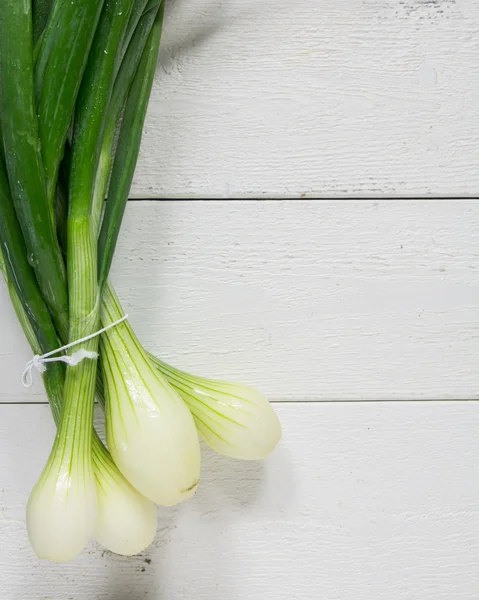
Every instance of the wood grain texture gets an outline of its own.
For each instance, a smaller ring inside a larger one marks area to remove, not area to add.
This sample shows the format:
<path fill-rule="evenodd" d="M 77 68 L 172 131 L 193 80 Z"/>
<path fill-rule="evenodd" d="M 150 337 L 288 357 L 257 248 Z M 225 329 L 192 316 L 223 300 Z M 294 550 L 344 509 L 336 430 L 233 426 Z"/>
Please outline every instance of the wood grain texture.
<path fill-rule="evenodd" d="M 479 397 L 477 359 L 479 324 L 479 201 L 371 201 L 173 202 L 131 202 L 129 207 L 112 275 L 133 325 L 145 346 L 175 365 L 201 375 L 245 381 L 262 389 L 272 400 L 470 399 Z M 26 392 L 20 385 L 20 375 L 30 355 L 2 287 L 0 295 L 0 373 L 2 380 L 0 399 L 4 402 L 44 400 L 41 383 Z"/>
<path fill-rule="evenodd" d="M 183 599 L 208 600 L 365 600 L 477 600 L 478 590 L 477 567 L 479 559 L 479 512 L 478 505 L 479 403 L 457 403 L 282 404 L 277 407 L 284 426 L 284 439 L 274 454 L 264 463 L 241 463 L 205 453 L 202 484 L 195 499 L 175 509 L 160 509 L 158 535 L 150 551 L 130 559 L 109 555 L 93 544 L 75 562 L 59 567 L 38 561 L 29 549 L 24 523 L 24 504 L 48 453 L 54 431 L 47 406 L 0 406 L 0 478 L 2 485 L 0 520 L 0 596 L 6 600 L 179 600 Z"/>
<path fill-rule="evenodd" d="M 479 63 L 479 4 L 474 0 L 299 0 L 290 3 L 271 0 L 177 0 L 169 3 L 164 44 L 152 97 L 133 194 L 137 197 L 231 197 L 478 196 L 479 185 L 479 71 L 473 67 Z"/>

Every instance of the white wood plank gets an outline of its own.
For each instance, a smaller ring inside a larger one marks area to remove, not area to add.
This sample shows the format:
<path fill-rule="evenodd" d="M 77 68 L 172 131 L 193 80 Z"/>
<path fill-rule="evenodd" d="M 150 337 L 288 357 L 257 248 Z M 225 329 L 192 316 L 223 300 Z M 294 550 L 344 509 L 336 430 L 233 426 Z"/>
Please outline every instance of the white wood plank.
<path fill-rule="evenodd" d="M 53 429 L 47 406 L 0 406 L 0 479 L 2 483 L 0 522 L 0 596 L 8 600 L 39 598 L 53 600 L 156 600 L 161 599 L 234 600 L 365 600 L 476 600 L 478 596 L 477 566 L 479 559 L 479 510 L 478 505 L 479 403 L 453 403 L 285 404 L 277 406 L 284 426 L 284 441 L 265 464 L 234 462 L 205 452 L 202 484 L 194 500 L 176 509 L 160 510 L 159 532 L 151 550 L 131 560 L 107 554 L 93 544 L 81 557 L 69 565 L 55 566 L 38 561 L 29 548 L 24 525 L 24 505 L 48 452 Z"/>
<path fill-rule="evenodd" d="M 207 376 L 241 380 L 261 388 L 272 400 L 417 399 L 478 398 L 477 364 L 479 321 L 479 202 L 465 201 L 341 201 L 319 202 L 308 201 L 238 202 L 130 202 L 114 268 L 114 280 L 135 328 L 146 347 L 181 368 Z M 20 375 L 29 355 L 3 289 L 0 296 L 0 373 L 2 380 L 0 399 L 4 402 L 44 399 L 40 382 L 26 393 L 20 384 Z"/>
<path fill-rule="evenodd" d="M 479 63 L 479 4 L 474 0 L 297 0 L 288 3 L 271 0 L 177 0 L 169 3 L 163 51 L 153 94 L 133 194 L 137 197 L 275 197 L 414 196 L 477 195 L 479 187 L 479 71 L 472 66 Z"/>

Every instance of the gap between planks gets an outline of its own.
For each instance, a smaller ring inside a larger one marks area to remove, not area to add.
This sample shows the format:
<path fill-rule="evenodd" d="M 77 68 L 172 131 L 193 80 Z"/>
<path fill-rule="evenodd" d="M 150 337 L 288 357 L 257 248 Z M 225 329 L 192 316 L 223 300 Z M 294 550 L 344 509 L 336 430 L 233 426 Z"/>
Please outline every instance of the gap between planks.
<path fill-rule="evenodd" d="M 224 202 L 275 202 L 314 201 L 322 202 L 343 201 L 365 202 L 376 201 L 392 202 L 399 201 L 475 201 L 479 200 L 479 196 L 466 197 L 464 196 L 406 196 L 396 197 L 374 196 L 361 197 L 347 196 L 336 196 L 314 197 L 303 196 L 287 197 L 187 197 L 171 197 L 135 197 L 129 198 L 129 202 Z"/>
<path fill-rule="evenodd" d="M 303 400 L 297 401 L 293 400 L 275 401 L 269 401 L 274 406 L 291 405 L 338 404 L 414 404 L 437 403 L 465 403 L 479 403 L 479 398 L 474 399 L 468 398 L 454 398 L 432 399 L 425 398 L 421 399 L 407 399 L 403 400 L 399 399 L 366 399 L 362 400 L 354 399 L 328 400 Z M 0 411 L 2 406 L 17 406 L 21 405 L 44 406 L 48 405 L 48 401 L 42 401 L 38 402 L 32 401 L 20 402 L 0 402 Z"/>

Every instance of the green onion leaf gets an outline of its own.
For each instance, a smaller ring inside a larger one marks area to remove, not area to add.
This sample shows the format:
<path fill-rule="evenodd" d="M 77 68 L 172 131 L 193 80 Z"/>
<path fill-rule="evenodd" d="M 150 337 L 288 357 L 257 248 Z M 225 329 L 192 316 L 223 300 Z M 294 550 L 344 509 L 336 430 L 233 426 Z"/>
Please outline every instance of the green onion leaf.
<path fill-rule="evenodd" d="M 136 0 L 132 8 L 124 39 L 122 43 L 122 46 L 120 54 L 120 63 L 121 63 L 140 19 L 142 15 L 148 0 Z"/>
<path fill-rule="evenodd" d="M 42 40 L 35 76 L 36 95 L 38 112 L 39 134 L 42 146 L 42 155 L 45 172 L 49 202 L 53 205 L 55 188 L 64 147 L 83 73 L 86 65 L 98 20 L 100 16 L 103 0 L 84 0 L 73 2 L 55 1 L 49 26 Z"/>
<path fill-rule="evenodd" d="M 5 0 L 0 11 L 0 111 L 2 122 L 2 134 L 8 178 L 16 212 L 25 241 L 28 259 L 35 271 L 42 294 L 50 309 L 59 332 L 68 328 L 68 309 L 65 270 L 54 227 L 53 213 L 48 203 L 34 99 L 33 82 L 32 16 L 30 3 L 16 0 Z"/>
<path fill-rule="evenodd" d="M 161 38 L 164 13 L 164 1 L 159 10 L 154 23 L 145 49 L 133 81 L 126 105 L 114 161 L 106 207 L 98 242 L 99 268 L 99 284 L 101 289 L 106 282 L 112 261 L 121 223 L 128 198 L 140 148 L 143 127 L 157 63 Z"/>
<path fill-rule="evenodd" d="M 3 164 L 0 163 L 0 239 L 1 251 L 4 258 L 4 267 L 10 281 L 22 303 L 23 307 L 40 346 L 45 353 L 58 347 L 58 339 L 48 310 L 42 298 L 34 272 L 27 259 L 27 254 L 21 230 L 17 220 Z"/>
<path fill-rule="evenodd" d="M 51 10 L 52 0 L 34 0 L 33 5 L 33 28 L 34 44 L 40 38 L 44 30 Z"/>
<path fill-rule="evenodd" d="M 116 78 L 105 124 L 104 135 L 97 172 L 94 193 L 92 215 L 95 229 L 98 229 L 108 184 L 112 160 L 115 135 L 124 105 L 147 42 L 157 12 L 152 9 L 140 19 L 122 62 Z"/>
<path fill-rule="evenodd" d="M 133 0 L 106 0 L 94 38 L 77 101 L 72 151 L 67 228 L 67 260 L 69 284 L 70 320 L 69 341 L 76 341 L 96 331 L 99 323 L 99 299 L 97 279 L 96 233 L 91 226 L 90 214 L 98 151 L 101 142 L 103 123 L 112 87 L 118 50 L 125 31 Z M 97 522 L 98 500 L 93 460 L 93 412 L 97 364 L 95 360 L 87 360 L 66 370 L 63 406 L 54 444 L 45 468 L 30 496 L 27 508 L 27 526 L 31 544 L 38 556 L 58 562 L 72 559 L 79 553 L 94 534 Z M 76 345 L 75 350 L 97 351 L 98 337 Z"/>

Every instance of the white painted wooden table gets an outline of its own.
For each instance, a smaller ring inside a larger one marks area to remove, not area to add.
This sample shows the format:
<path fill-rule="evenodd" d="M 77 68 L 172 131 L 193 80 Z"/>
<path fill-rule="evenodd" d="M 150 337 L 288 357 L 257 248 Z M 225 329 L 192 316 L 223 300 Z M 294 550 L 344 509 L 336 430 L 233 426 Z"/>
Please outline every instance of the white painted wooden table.
<path fill-rule="evenodd" d="M 271 0 L 176 0 L 170 3 L 167 30 L 133 195 L 114 269 L 114 280 L 144 346 L 179 366 L 206 375 L 238 379 L 259 387 L 274 401 L 284 427 L 284 440 L 270 459 L 260 464 L 226 460 L 205 450 L 202 485 L 195 499 L 177 509 L 159 510 L 159 531 L 153 547 L 142 556 L 124 560 L 93 545 L 74 563 L 57 567 L 37 561 L 28 545 L 24 522 L 25 501 L 48 455 L 54 429 L 40 384 L 25 392 L 19 377 L 29 354 L 3 288 L 0 292 L 0 599 L 14 600 L 478 600 L 479 594 L 479 201 L 479 137 L 479 5 L 473 0 L 300 0 L 284 4 Z"/>

